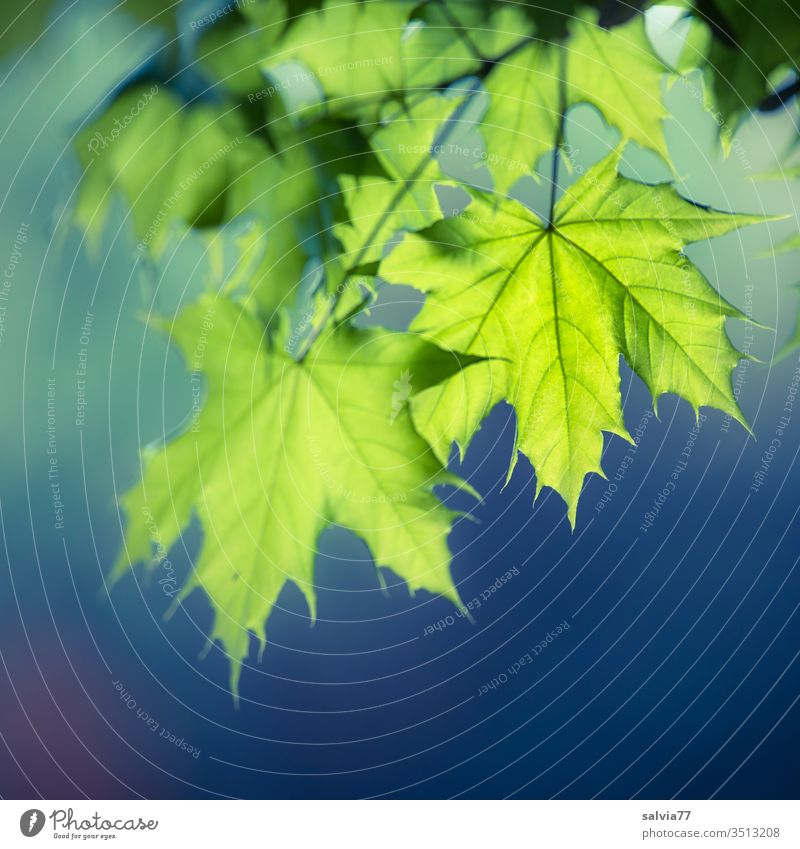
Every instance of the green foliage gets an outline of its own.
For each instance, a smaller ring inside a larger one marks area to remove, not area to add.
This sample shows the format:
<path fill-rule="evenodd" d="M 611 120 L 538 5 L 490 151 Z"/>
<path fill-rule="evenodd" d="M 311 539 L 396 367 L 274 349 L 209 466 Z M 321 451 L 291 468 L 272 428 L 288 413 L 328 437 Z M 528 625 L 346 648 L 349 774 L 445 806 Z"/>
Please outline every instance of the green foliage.
<path fill-rule="evenodd" d="M 126 571 L 129 560 L 158 561 L 197 512 L 204 532 L 203 552 L 182 596 L 201 586 L 215 607 L 213 638 L 221 639 L 234 660 L 233 683 L 238 683 L 239 659 L 247 655 L 249 632 L 265 636 L 264 625 L 287 579 L 298 584 L 314 613 L 313 567 L 317 541 L 324 528 L 335 523 L 355 531 L 369 546 L 378 565 L 390 567 L 414 590 L 422 587 L 459 601 L 450 576 L 446 538 L 454 515 L 431 491 L 436 484 L 463 484 L 447 471 L 412 426 L 404 392 L 394 386 L 402 381 L 419 392 L 467 364 L 414 335 L 330 325 L 316 341 L 311 354 L 300 363 L 294 357 L 294 339 L 286 325 L 267 335 L 263 324 L 231 300 L 208 297 L 183 311 L 167 330 L 198 378 L 202 372 L 208 389 L 205 403 L 184 434 L 147 458 L 142 483 L 123 498 L 129 521 L 125 551 L 116 574 Z"/>
<path fill-rule="evenodd" d="M 483 4 L 451 0 L 421 4 L 414 0 L 383 0 L 379 2 L 354 3 L 349 0 L 326 0 L 319 11 L 309 11 L 289 27 L 283 45 L 262 65 L 265 72 L 282 85 L 293 105 L 292 88 L 309 76 L 314 84 L 303 88 L 316 94 L 307 103 L 303 98 L 296 104 L 300 117 L 307 111 L 358 119 L 368 126 L 378 118 L 387 101 L 395 100 L 403 103 L 416 92 L 430 89 L 479 70 L 485 61 L 497 59 L 530 31 L 521 13 L 502 5 L 490 11 L 487 21 Z M 409 26 L 412 14 L 419 6 L 421 15 Z"/>
<path fill-rule="evenodd" d="M 352 269 L 380 260 L 388 242 L 399 232 L 425 229 L 443 216 L 436 197 L 435 186 L 450 183 L 435 156 L 430 156 L 430 151 L 443 146 L 458 126 L 458 114 L 464 103 L 437 94 L 419 101 L 389 124 L 371 134 L 370 144 L 383 171 L 383 175 L 340 176 L 339 183 L 349 215 L 348 219 L 335 225 L 334 231 L 342 246 L 347 267 Z"/>
<path fill-rule="evenodd" d="M 566 72 L 568 104 L 587 102 L 598 108 L 608 122 L 620 129 L 623 139 L 635 141 L 643 147 L 652 149 L 668 160 L 668 153 L 662 123 L 667 114 L 662 102 L 662 83 L 672 82 L 676 76 L 667 74 L 667 68 L 655 54 L 646 36 L 643 17 L 636 17 L 625 24 L 610 30 L 599 27 L 595 18 L 586 16 L 571 25 L 572 37 L 568 43 L 568 59 Z"/>
<path fill-rule="evenodd" d="M 711 78 L 715 101 L 727 124 L 734 128 L 743 120 L 751 109 L 755 108 L 790 71 L 796 70 L 800 61 L 800 2 L 796 0 L 776 0 L 770 3 L 745 4 L 735 0 L 713 0 L 701 7 L 702 15 L 708 21 L 713 35 L 708 57 L 708 72 Z"/>
<path fill-rule="evenodd" d="M 592 103 L 624 137 L 669 158 L 662 123 L 667 114 L 662 102 L 661 87 L 675 77 L 654 53 L 645 34 L 644 21 L 640 16 L 610 31 L 598 26 L 596 15 L 586 12 L 566 23 L 570 36 L 563 45 L 531 39 L 496 67 L 487 77 L 485 86 L 490 95 L 490 104 L 483 124 L 493 155 L 489 165 L 497 191 L 505 193 L 520 176 L 532 172 L 538 159 L 553 147 L 562 108 L 581 103 Z M 564 79 L 564 101 L 560 99 L 559 88 Z"/>
<path fill-rule="evenodd" d="M 77 141 L 77 149 L 85 174 L 75 211 L 75 220 L 85 231 L 93 248 L 100 244 L 116 194 L 121 193 L 129 209 L 134 231 L 142 247 L 158 258 L 174 236 L 192 226 L 202 227 L 204 222 L 218 220 L 222 215 L 226 189 L 238 171 L 234 157 L 227 156 L 243 139 L 245 128 L 235 114 L 214 106 L 187 106 L 169 90 L 154 84 L 135 87 L 125 92 Z M 270 152 L 261 144 L 258 158 L 264 158 Z"/>
<path fill-rule="evenodd" d="M 287 11 L 286 3 L 281 0 L 272 0 L 268 3 L 252 2 L 240 5 L 240 14 L 228 14 L 208 31 L 201 34 L 198 62 L 209 77 L 232 95 L 245 95 L 259 90 L 263 84 L 263 77 L 259 69 L 259 64 L 265 55 L 269 55 L 279 40 L 285 28 Z"/>
<path fill-rule="evenodd" d="M 12 5 L 6 16 L 7 20 L 0 26 L 0 58 L 20 52 L 34 45 L 44 34 L 49 26 L 64 9 L 56 0 L 24 0 L 24 2 Z M 175 31 L 175 12 L 181 0 L 120 0 L 114 3 L 116 11 L 128 14 L 140 25 L 157 26 L 167 31 Z"/>
<path fill-rule="evenodd" d="M 648 186 L 619 176 L 618 161 L 626 142 L 652 151 L 670 165 L 663 91 L 687 72 L 722 53 L 716 28 L 694 13 L 680 60 L 668 68 L 648 39 L 644 16 L 629 4 L 563 2 L 541 5 L 465 0 L 324 0 L 321 4 L 254 1 L 232 11 L 196 39 L 196 69 L 208 85 L 200 97 L 179 97 L 165 84 L 140 110 L 141 87 L 122 94 L 77 143 L 84 171 L 74 218 L 97 248 L 115 197 L 127 206 L 133 236 L 154 262 L 189 232 L 204 238 L 211 254 L 210 293 L 163 324 L 189 367 L 196 406 L 183 433 L 145 456 L 142 481 L 121 499 L 129 522 L 115 578 L 139 561 L 157 566 L 194 516 L 203 528 L 203 548 L 181 596 L 202 587 L 216 612 L 212 634 L 231 654 L 234 686 L 252 633 L 263 643 L 265 624 L 286 581 L 298 584 L 314 613 L 314 558 L 320 534 L 332 522 L 350 528 L 367 542 L 378 566 L 388 566 L 410 586 L 458 599 L 449 570 L 448 533 L 456 517 L 431 490 L 438 483 L 466 486 L 445 468 L 453 441 L 464 451 L 493 405 L 507 399 L 517 411 L 516 447 L 533 463 L 538 485 L 559 491 L 574 525 L 585 476 L 599 472 L 604 432 L 629 439 L 620 407 L 620 357 L 642 378 L 656 402 L 667 391 L 743 420 L 733 396 L 730 374 L 740 356 L 725 334 L 726 319 L 739 317 L 685 257 L 686 245 L 762 219 L 701 209 L 666 185 Z M 567 111 L 588 103 L 620 134 L 620 149 L 584 173 L 555 204 Z M 358 329 L 352 321 L 380 287 L 409 283 L 427 296 L 410 332 Z M 552 203 L 541 217 L 514 199 L 521 178 L 545 179 L 539 169 L 544 158 L 553 159 Z M 231 278 L 216 279 L 218 244 L 230 226 L 236 228 L 239 264 Z M 730 76 L 739 98 L 753 105 L 759 96 L 736 77 Z M 758 69 L 772 74 L 777 57 L 756 47 Z M 440 198 L 458 191 L 468 204 L 443 207 Z M 730 112 L 734 101 L 714 82 L 717 101 Z"/>

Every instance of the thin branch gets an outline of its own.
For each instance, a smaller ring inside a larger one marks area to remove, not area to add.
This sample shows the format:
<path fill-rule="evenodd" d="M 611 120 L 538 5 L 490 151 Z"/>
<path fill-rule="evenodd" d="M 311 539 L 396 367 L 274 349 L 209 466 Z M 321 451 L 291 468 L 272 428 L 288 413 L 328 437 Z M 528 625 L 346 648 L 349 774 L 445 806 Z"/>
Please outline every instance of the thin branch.
<path fill-rule="evenodd" d="M 476 80 L 468 87 L 466 96 L 447 119 L 439 132 L 434 138 L 429 152 L 422 157 L 411 173 L 401 184 L 390 202 L 371 229 L 363 244 L 347 267 L 345 273 L 345 278 L 349 277 L 362 263 L 375 238 L 380 232 L 386 220 L 397 208 L 400 202 L 411 189 L 427 168 L 432 157 L 432 151 L 444 145 L 453 132 L 473 98 L 480 91 L 480 81 Z M 340 287 L 331 299 L 329 312 L 333 313 L 344 290 Z M 302 362 L 313 347 L 312 342 L 297 361 Z"/>
<path fill-rule="evenodd" d="M 494 59 L 485 60 L 477 73 L 473 75 L 474 81 L 467 86 L 465 98 L 447 119 L 442 128 L 433 140 L 432 149 L 442 146 L 450 136 L 473 99 L 480 92 L 480 84 L 495 65 L 510 57 L 529 43 L 530 39 L 526 37 L 510 47 Z M 432 154 L 428 152 L 399 187 L 396 193 L 371 230 L 363 245 L 345 271 L 345 278 L 350 276 L 361 264 L 374 239 L 378 234 L 386 220 L 396 209 L 401 200 L 410 192 L 416 182 L 428 166 Z M 331 298 L 330 313 L 334 312 L 342 293 L 339 291 Z M 313 339 L 306 349 L 298 359 L 301 363 L 313 347 Z M 463 76 L 450 81 L 447 85 L 452 85 Z"/>

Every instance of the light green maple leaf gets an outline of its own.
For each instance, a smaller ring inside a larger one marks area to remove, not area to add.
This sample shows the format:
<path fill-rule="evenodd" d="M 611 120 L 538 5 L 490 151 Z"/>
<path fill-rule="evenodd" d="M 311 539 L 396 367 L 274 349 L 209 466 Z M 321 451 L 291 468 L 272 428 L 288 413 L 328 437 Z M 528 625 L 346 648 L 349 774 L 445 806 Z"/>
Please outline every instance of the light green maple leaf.
<path fill-rule="evenodd" d="M 624 140 L 631 140 L 643 147 L 659 153 L 666 161 L 670 161 L 663 129 L 663 120 L 669 115 L 662 101 L 662 82 L 677 78 L 655 53 L 646 34 L 644 17 L 639 15 L 622 25 L 608 29 L 600 27 L 595 16 L 588 13 L 570 26 L 571 36 L 567 44 L 566 80 L 567 79 L 567 104 L 588 102 L 597 108 L 607 122 L 619 129 Z"/>
<path fill-rule="evenodd" d="M 484 85 L 490 96 L 490 103 L 482 122 L 483 134 L 487 142 L 489 154 L 487 165 L 493 178 L 495 189 L 503 195 L 522 176 L 533 173 L 539 157 L 554 146 L 560 119 L 560 102 L 559 91 L 563 70 L 559 55 L 560 48 L 544 42 L 532 41 L 523 48 L 504 60 L 487 76 Z"/>
<path fill-rule="evenodd" d="M 675 76 L 655 53 L 646 34 L 642 15 L 609 30 L 598 26 L 596 13 L 585 11 L 569 23 L 569 39 L 560 45 L 534 39 L 502 60 L 487 76 L 484 85 L 492 99 L 481 125 L 488 149 L 487 164 L 498 192 L 505 194 L 515 181 L 526 174 L 533 174 L 538 159 L 555 146 L 562 109 L 587 102 L 597 108 L 608 122 L 619 130 L 623 139 L 632 140 L 670 161 L 662 123 L 668 114 L 662 100 L 662 83 Z"/>
<path fill-rule="evenodd" d="M 229 111 L 206 105 L 189 107 L 168 89 L 154 84 L 132 88 L 119 97 L 99 119 L 77 138 L 76 149 L 84 172 L 74 211 L 74 221 L 86 232 L 89 245 L 96 248 L 105 229 L 114 198 L 121 194 L 128 205 L 135 233 L 142 248 L 155 257 L 160 256 L 172 235 L 171 226 L 177 223 L 181 229 L 215 223 L 224 215 L 225 191 L 235 172 L 231 157 L 240 144 L 254 145 L 241 121 Z M 269 150 L 261 144 L 261 155 L 269 155 Z"/>
<path fill-rule="evenodd" d="M 651 48 L 641 16 L 609 30 L 599 27 L 596 14 L 586 10 L 570 25 L 570 36 L 563 46 L 534 39 L 534 28 L 521 9 L 504 5 L 487 11 L 477 4 L 454 1 L 423 4 L 417 20 L 407 22 L 415 3 L 355 3 L 330 0 L 320 10 L 308 13 L 291 27 L 281 48 L 264 63 L 293 111 L 312 116 L 330 112 L 374 123 L 388 99 L 402 100 L 473 73 L 485 75 L 484 87 L 492 97 L 483 123 L 489 151 L 487 163 L 499 191 L 504 192 L 521 176 L 533 172 L 537 159 L 554 145 L 561 109 L 584 101 L 593 104 L 624 136 L 668 158 L 662 123 L 668 113 L 662 103 L 662 83 L 671 73 Z M 563 102 L 559 92 L 561 77 L 566 78 Z"/>
<path fill-rule="evenodd" d="M 387 243 L 400 231 L 412 231 L 424 229 L 443 217 L 434 186 L 451 183 L 440 167 L 437 154 L 457 132 L 464 98 L 454 98 L 436 94 L 422 98 L 384 127 L 371 134 L 370 144 L 386 175 L 340 176 L 339 183 L 349 215 L 348 220 L 335 226 L 333 231 L 344 247 L 348 267 L 355 267 L 379 260 Z"/>
<path fill-rule="evenodd" d="M 353 117 L 365 122 L 375 122 L 387 100 L 401 101 L 478 71 L 484 63 L 500 57 L 531 30 L 520 12 L 504 6 L 487 10 L 479 4 L 449 0 L 421 3 L 415 0 L 386 2 L 352 2 L 348 0 L 326 0 L 320 9 L 306 12 L 290 27 L 278 50 L 264 61 L 263 70 L 275 79 L 291 108 L 306 118 L 322 113 Z"/>
<path fill-rule="evenodd" d="M 391 282 L 410 284 L 427 293 L 425 306 L 411 327 L 445 348 L 489 358 L 414 398 L 414 424 L 445 462 L 454 439 L 463 453 L 488 411 L 504 398 L 516 409 L 518 425 L 511 470 L 519 450 L 530 459 L 537 473 L 537 494 L 545 485 L 558 491 L 567 503 L 569 519 L 574 524 L 579 496 L 586 474 L 599 473 L 604 431 L 629 438 L 622 417 L 619 366 L 620 355 L 645 382 L 656 403 L 661 393 L 674 392 L 697 408 L 707 404 L 743 421 L 731 389 L 731 372 L 741 356 L 726 336 L 725 319 L 742 315 L 715 292 L 682 251 L 688 243 L 717 236 L 764 218 L 715 212 L 684 201 L 671 187 L 643 185 L 623 178 L 617 174 L 618 151 L 587 172 L 557 203 L 550 226 L 519 203 L 475 193 L 463 214 L 436 224 L 424 235 L 409 234 L 380 266 L 380 275 Z"/>
<path fill-rule="evenodd" d="M 268 318 L 277 307 L 290 303 L 310 257 L 325 256 L 328 249 L 325 238 L 330 202 L 328 198 L 335 184 L 327 163 L 329 159 L 336 165 L 335 155 L 329 153 L 317 154 L 320 140 L 287 126 L 285 121 L 275 120 L 273 126 L 283 145 L 281 150 L 265 153 L 264 145 L 256 139 L 249 139 L 234 151 L 231 163 L 235 173 L 226 194 L 226 216 L 232 218 L 239 216 L 254 217 L 261 227 L 261 259 L 247 281 L 264 316 Z"/>
<path fill-rule="evenodd" d="M 195 513 L 199 516 L 204 536 L 202 551 L 181 599 L 198 587 L 207 593 L 215 612 L 211 639 L 221 640 L 231 658 L 234 690 L 252 633 L 264 644 L 265 624 L 286 581 L 294 581 L 303 592 L 314 616 L 314 561 L 319 534 L 332 523 L 351 529 L 369 545 L 377 565 L 391 568 L 414 591 L 421 588 L 459 600 L 449 570 L 448 533 L 457 514 L 443 505 L 432 491 L 436 484 L 464 485 L 444 468 L 412 426 L 407 397 L 452 374 L 460 366 L 457 358 L 414 335 L 360 330 L 345 325 L 324 330 L 306 359 L 298 363 L 288 352 L 291 340 L 266 337 L 264 325 L 232 301 L 207 297 L 181 313 L 169 330 L 196 378 L 205 377 L 207 398 L 183 436 L 147 456 L 142 482 L 121 499 L 128 517 L 125 547 L 113 575 L 117 579 L 133 562 L 161 560 Z"/>
<path fill-rule="evenodd" d="M 389 3 L 354 3 L 349 0 L 327 0 L 320 9 L 306 12 L 289 29 L 277 53 L 264 62 L 264 71 L 274 72 L 289 63 L 301 63 L 306 72 L 314 76 L 337 114 L 377 114 L 380 105 L 375 96 L 402 88 L 401 37 L 412 9 L 417 5 L 413 0 L 401 0 Z M 286 88 L 297 82 L 292 75 L 280 82 Z"/>
<path fill-rule="evenodd" d="M 76 148 L 85 170 L 73 214 L 75 223 L 84 231 L 90 249 L 97 250 L 105 230 L 115 197 L 123 197 L 141 253 L 157 261 L 192 228 L 205 240 L 212 263 L 223 248 L 222 231 L 234 220 L 248 224 L 245 238 L 239 240 L 236 265 L 226 282 L 230 288 L 242 285 L 252 290 L 265 316 L 291 297 L 309 258 L 322 253 L 320 233 L 325 233 L 325 189 L 325 164 L 315 156 L 317 141 L 276 118 L 272 124 L 284 147 L 274 152 L 262 138 L 250 132 L 237 112 L 213 105 L 188 106 L 167 88 L 146 85 L 128 91 L 76 141 Z"/>
<path fill-rule="evenodd" d="M 55 0 L 27 0 L 12 11 L 10 8 L 6 15 L 8 22 L 0 25 L 0 57 L 17 52 L 34 44 L 41 38 L 51 20 L 64 11 Z M 172 32 L 175 30 L 175 15 L 181 0 L 121 0 L 111 5 L 115 13 L 124 12 L 133 16 L 135 20 L 143 24 L 157 26 Z"/>

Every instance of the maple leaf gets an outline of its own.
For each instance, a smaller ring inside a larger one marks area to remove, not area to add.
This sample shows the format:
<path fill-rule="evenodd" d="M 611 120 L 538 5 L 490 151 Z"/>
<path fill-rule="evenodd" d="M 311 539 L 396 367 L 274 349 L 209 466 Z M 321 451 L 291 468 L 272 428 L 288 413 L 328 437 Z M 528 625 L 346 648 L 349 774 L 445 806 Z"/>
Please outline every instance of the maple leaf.
<path fill-rule="evenodd" d="M 596 13 L 585 10 L 569 23 L 570 37 L 561 45 L 533 39 L 501 61 L 487 76 L 483 86 L 492 98 L 481 125 L 489 152 L 487 163 L 498 192 L 505 193 L 518 178 L 533 173 L 537 160 L 554 146 L 562 111 L 581 103 L 588 103 L 596 107 L 605 120 L 619 130 L 624 140 L 631 140 L 670 161 L 662 123 L 668 114 L 662 100 L 661 84 L 677 78 L 655 53 L 646 34 L 643 17 L 639 16 L 611 30 L 598 26 Z"/>
<path fill-rule="evenodd" d="M 685 201 L 670 186 L 640 184 L 617 175 L 619 149 L 588 171 L 556 204 L 549 224 L 521 204 L 475 192 L 465 212 L 435 225 L 423 235 L 409 234 L 380 266 L 380 275 L 390 282 L 410 284 L 427 293 L 425 306 L 411 327 L 443 347 L 488 358 L 412 399 L 413 421 L 444 463 L 454 439 L 463 453 L 487 412 L 505 398 L 516 408 L 518 425 L 510 475 L 519 450 L 530 459 L 537 473 L 537 494 L 546 485 L 564 497 L 573 526 L 582 485 L 588 472 L 601 473 L 602 431 L 628 438 L 621 409 L 619 356 L 645 381 L 656 405 L 660 394 L 673 391 L 695 407 L 713 406 L 743 422 L 731 388 L 731 372 L 741 356 L 726 336 L 725 319 L 742 315 L 718 295 L 683 253 L 684 246 L 765 219 L 713 211 Z"/>
<path fill-rule="evenodd" d="M 286 581 L 296 582 L 315 615 L 314 560 L 320 532 L 333 523 L 349 528 L 369 545 L 377 565 L 391 568 L 413 591 L 423 588 L 459 601 L 449 570 L 448 533 L 457 514 L 443 505 L 432 490 L 437 484 L 467 485 L 446 470 L 412 426 L 408 406 L 398 400 L 398 382 L 404 398 L 452 374 L 460 365 L 458 358 L 413 335 L 331 326 L 322 332 L 309 356 L 299 363 L 287 351 L 286 331 L 270 339 L 261 323 L 232 300 L 207 297 L 183 311 L 169 329 L 197 379 L 205 376 L 208 397 L 184 434 L 165 447 L 148 453 L 142 482 L 121 499 L 128 517 L 125 548 L 114 572 L 115 580 L 137 561 L 149 563 L 162 559 L 196 512 L 204 534 L 202 552 L 180 598 L 202 587 L 216 612 L 211 638 L 222 641 L 232 661 L 232 689 L 237 690 L 242 658 L 247 654 L 251 632 L 265 645 L 266 622 Z"/>
<path fill-rule="evenodd" d="M 662 101 L 662 83 L 678 79 L 655 53 L 646 33 L 644 16 L 637 16 L 621 26 L 606 29 L 598 25 L 596 15 L 586 13 L 570 26 L 571 37 L 567 43 L 566 79 L 568 104 L 587 102 L 596 107 L 607 122 L 618 128 L 624 140 L 629 140 L 658 153 L 669 163 L 669 156 L 663 129 L 663 120 L 669 115 Z"/>
<path fill-rule="evenodd" d="M 349 0 L 326 0 L 318 10 L 308 11 L 291 25 L 279 48 L 264 60 L 262 69 L 274 79 L 284 95 L 289 109 L 306 118 L 322 114 L 355 117 L 365 122 L 374 122 L 389 99 L 405 102 L 408 96 L 454 81 L 478 70 L 484 63 L 500 57 L 531 30 L 520 12 L 503 6 L 486 10 L 479 4 L 450 0 L 422 3 L 412 0 L 354 3 Z"/>
<path fill-rule="evenodd" d="M 189 107 L 172 91 L 155 83 L 151 85 L 138 85 L 124 92 L 101 117 L 78 137 L 75 147 L 84 170 L 74 212 L 75 223 L 85 231 L 91 247 L 96 247 L 102 236 L 116 195 L 121 194 L 128 205 L 135 233 L 144 249 L 153 257 L 161 255 L 172 234 L 171 227 L 177 223 L 181 230 L 215 221 L 225 200 L 225 191 L 236 170 L 232 165 L 232 155 L 240 144 L 258 145 L 262 157 L 269 154 L 269 149 L 249 138 L 243 123 L 229 111 L 207 105 Z"/>
<path fill-rule="evenodd" d="M 222 12 L 223 18 L 212 26 L 203 29 L 198 44 L 198 62 L 212 80 L 217 81 L 221 88 L 234 94 L 252 96 L 251 103 L 264 98 L 264 78 L 259 68 L 264 60 L 276 47 L 284 30 L 289 17 L 286 2 L 282 0 L 249 0 L 236 6 L 238 14 Z"/>
<path fill-rule="evenodd" d="M 526 174 L 532 174 L 540 156 L 552 148 L 560 117 L 559 91 L 563 69 L 560 54 L 560 48 L 545 42 L 533 41 L 500 63 L 486 78 L 484 86 L 491 98 L 482 122 L 482 132 L 491 155 L 486 160 L 497 191 L 505 194 L 514 182 Z"/>
<path fill-rule="evenodd" d="M 191 230 L 205 241 L 212 266 L 224 248 L 223 234 L 232 222 L 243 225 L 235 243 L 237 254 L 235 269 L 225 280 L 229 289 L 241 285 L 252 290 L 265 316 L 290 298 L 310 257 L 323 250 L 314 236 L 325 230 L 320 221 L 327 212 L 320 200 L 326 175 L 315 154 L 315 140 L 276 119 L 273 123 L 281 135 L 282 149 L 272 150 L 263 139 L 249 132 L 241 117 L 229 109 L 206 105 L 188 105 L 169 89 L 156 85 L 136 86 L 120 96 L 103 116 L 80 135 L 75 147 L 85 169 L 73 213 L 74 223 L 85 232 L 89 249 L 96 252 L 105 231 L 115 197 L 122 196 L 142 255 L 159 262 L 169 246 L 177 244 Z"/>
<path fill-rule="evenodd" d="M 784 343 L 775 356 L 774 363 L 781 362 L 800 348 L 800 316 L 796 319 L 793 332 L 790 338 Z"/>

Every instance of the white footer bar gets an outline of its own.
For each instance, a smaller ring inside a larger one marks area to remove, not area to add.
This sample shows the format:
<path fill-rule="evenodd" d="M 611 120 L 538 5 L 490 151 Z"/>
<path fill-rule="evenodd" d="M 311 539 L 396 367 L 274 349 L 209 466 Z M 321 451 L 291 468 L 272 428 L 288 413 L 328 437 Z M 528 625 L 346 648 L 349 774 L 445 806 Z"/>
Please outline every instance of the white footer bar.
<path fill-rule="evenodd" d="M 224 849 L 258 846 L 323 847 L 327 849 L 420 849 L 451 846 L 455 849 L 515 849 L 520 846 L 535 849 L 625 849 L 636 846 L 663 847 L 760 847 L 800 847 L 800 802 L 759 801 L 245 801 L 30 801 L 0 801 L 0 847 L 73 844 L 154 847 L 218 846 Z"/>

